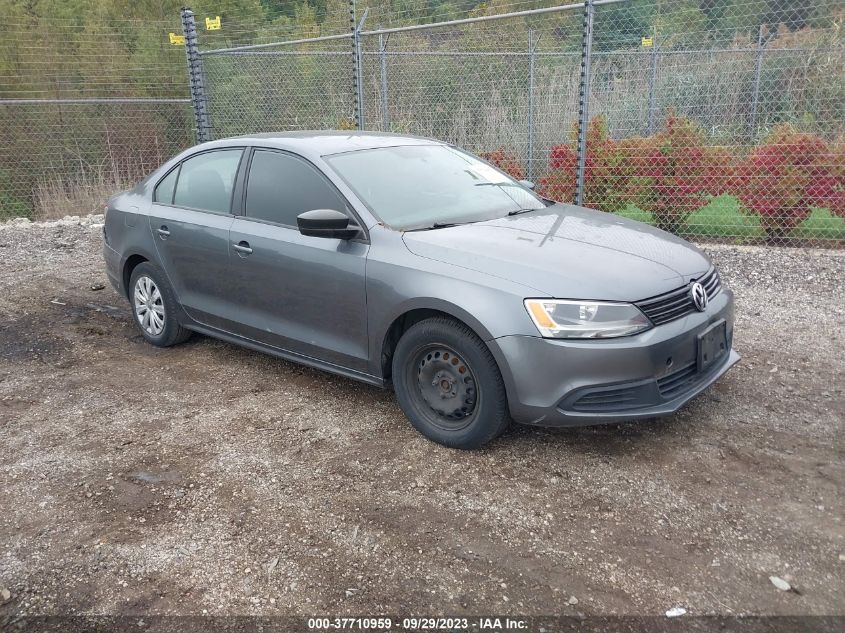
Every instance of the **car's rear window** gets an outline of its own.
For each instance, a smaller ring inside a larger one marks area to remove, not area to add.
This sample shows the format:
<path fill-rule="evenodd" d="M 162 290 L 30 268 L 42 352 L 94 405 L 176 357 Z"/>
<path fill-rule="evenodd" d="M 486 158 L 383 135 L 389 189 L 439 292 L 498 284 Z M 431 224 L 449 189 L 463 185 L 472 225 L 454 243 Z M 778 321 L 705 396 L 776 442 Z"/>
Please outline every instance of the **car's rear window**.
<path fill-rule="evenodd" d="M 173 200 L 176 182 L 179 174 L 179 166 L 173 169 L 162 179 L 156 187 L 154 194 L 154 201 L 165 204 L 172 204 Z"/>
<path fill-rule="evenodd" d="M 243 149 L 239 148 L 205 152 L 185 160 L 181 166 L 176 186 L 173 205 L 218 213 L 230 213 L 234 184 Z"/>

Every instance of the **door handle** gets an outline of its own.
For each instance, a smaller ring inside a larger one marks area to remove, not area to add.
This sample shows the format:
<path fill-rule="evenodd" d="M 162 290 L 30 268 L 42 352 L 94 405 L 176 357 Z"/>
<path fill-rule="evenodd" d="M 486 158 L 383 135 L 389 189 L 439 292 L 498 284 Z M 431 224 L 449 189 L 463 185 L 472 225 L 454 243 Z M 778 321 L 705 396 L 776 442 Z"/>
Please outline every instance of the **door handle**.
<path fill-rule="evenodd" d="M 245 241 L 241 241 L 232 245 L 233 249 L 237 251 L 241 255 L 248 255 L 252 253 L 253 249 L 249 245 L 249 243 Z"/>
<path fill-rule="evenodd" d="M 170 230 L 169 232 L 167 225 L 162 225 L 157 231 L 159 235 L 159 237 L 163 240 L 167 238 L 170 234 Z"/>

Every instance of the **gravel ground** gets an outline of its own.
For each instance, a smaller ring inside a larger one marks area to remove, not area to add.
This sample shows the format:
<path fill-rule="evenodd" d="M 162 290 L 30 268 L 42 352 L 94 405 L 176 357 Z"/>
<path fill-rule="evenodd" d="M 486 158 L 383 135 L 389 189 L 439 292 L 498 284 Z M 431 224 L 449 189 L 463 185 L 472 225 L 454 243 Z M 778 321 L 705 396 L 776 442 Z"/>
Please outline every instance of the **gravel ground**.
<path fill-rule="evenodd" d="M 690 614 L 845 614 L 845 443 L 845 326 L 845 252 L 720 246 L 708 248 L 737 299 L 736 346 L 744 360 L 710 390 L 672 418 L 621 425 L 555 431 L 518 427 L 483 451 L 459 453 L 428 442 L 410 428 L 391 393 L 198 336 L 181 347 L 163 350 L 146 345 L 133 327 L 127 304 L 108 286 L 101 261 L 98 216 L 33 225 L 21 222 L 0 226 L 0 447 L 0 591 L 0 622 L 30 614 L 467 614 L 657 615 L 681 606 Z M 785 579 L 795 590 L 781 592 L 768 577 Z"/>

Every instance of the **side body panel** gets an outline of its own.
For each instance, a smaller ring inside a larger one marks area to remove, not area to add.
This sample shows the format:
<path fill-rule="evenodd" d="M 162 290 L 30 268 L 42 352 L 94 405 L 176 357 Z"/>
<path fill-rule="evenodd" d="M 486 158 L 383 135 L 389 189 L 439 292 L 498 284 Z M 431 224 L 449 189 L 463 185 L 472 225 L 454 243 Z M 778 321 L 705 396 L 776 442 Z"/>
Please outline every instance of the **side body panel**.
<path fill-rule="evenodd" d="M 369 245 L 360 242 L 302 236 L 297 230 L 239 217 L 232 224 L 230 238 L 232 244 L 246 244 L 253 251 L 248 254 L 232 250 L 229 257 L 229 277 L 238 311 L 224 329 L 250 339 L 360 371 L 368 370 L 367 310 L 365 287 L 365 268 Z"/>
<path fill-rule="evenodd" d="M 109 200 L 103 229 L 104 237 L 104 256 L 107 274 L 111 283 L 120 294 L 127 298 L 128 292 L 124 282 L 123 275 L 127 260 L 134 255 L 159 264 L 156 248 L 150 233 L 147 215 L 151 201 L 141 193 L 130 191 L 116 195 Z"/>
<path fill-rule="evenodd" d="M 236 308 L 231 296 L 232 288 L 228 269 L 229 229 L 235 219 L 230 215 L 221 215 L 163 205 L 152 204 L 147 226 L 153 239 L 158 257 L 186 313 L 199 322 L 219 328 L 224 320 L 235 316 Z"/>

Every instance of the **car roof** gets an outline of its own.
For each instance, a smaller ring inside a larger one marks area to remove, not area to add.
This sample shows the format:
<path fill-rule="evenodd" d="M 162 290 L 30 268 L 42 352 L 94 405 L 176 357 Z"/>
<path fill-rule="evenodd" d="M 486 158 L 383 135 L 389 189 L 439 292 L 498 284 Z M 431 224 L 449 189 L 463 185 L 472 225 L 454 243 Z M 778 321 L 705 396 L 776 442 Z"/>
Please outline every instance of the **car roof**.
<path fill-rule="evenodd" d="M 419 145 L 444 144 L 440 141 L 421 137 L 389 133 L 339 130 L 322 130 L 318 131 L 301 131 L 252 134 L 228 138 L 210 142 L 197 147 L 219 147 L 242 144 L 246 142 L 250 145 L 258 145 L 290 150 L 298 153 L 321 156 L 357 150 L 406 145 Z"/>

